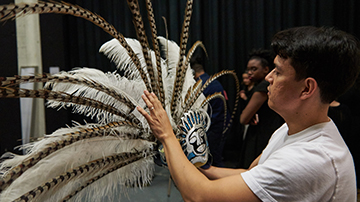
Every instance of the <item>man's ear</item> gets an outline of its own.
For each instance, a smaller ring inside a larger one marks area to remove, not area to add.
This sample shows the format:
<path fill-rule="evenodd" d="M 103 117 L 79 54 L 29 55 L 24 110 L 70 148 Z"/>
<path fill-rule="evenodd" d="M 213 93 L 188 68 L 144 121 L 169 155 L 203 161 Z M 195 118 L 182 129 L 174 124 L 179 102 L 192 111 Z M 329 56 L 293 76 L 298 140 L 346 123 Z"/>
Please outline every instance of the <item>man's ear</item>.
<path fill-rule="evenodd" d="M 303 82 L 304 82 L 304 87 L 302 92 L 301 93 L 301 99 L 307 99 L 314 95 L 314 94 L 318 89 L 318 85 L 315 79 L 311 77 L 306 78 Z"/>

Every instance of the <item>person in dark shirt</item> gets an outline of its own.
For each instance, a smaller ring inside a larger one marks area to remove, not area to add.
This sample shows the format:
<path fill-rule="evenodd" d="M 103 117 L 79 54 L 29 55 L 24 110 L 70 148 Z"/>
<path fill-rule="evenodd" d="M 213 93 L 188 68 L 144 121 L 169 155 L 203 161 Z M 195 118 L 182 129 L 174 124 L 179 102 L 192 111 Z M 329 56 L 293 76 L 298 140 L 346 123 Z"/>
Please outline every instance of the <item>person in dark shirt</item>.
<path fill-rule="evenodd" d="M 227 117 L 225 121 L 224 120 L 225 107 L 224 103 L 222 99 L 214 99 L 209 102 L 208 113 L 211 118 L 211 125 L 207 132 L 207 138 L 211 156 L 212 154 L 212 165 L 219 167 L 225 167 L 222 160 L 223 156 L 222 155 L 227 133 L 223 134 L 224 128 L 224 124 L 225 123 L 226 126 L 230 118 L 230 114 L 227 108 Z M 194 71 L 194 77 L 196 80 L 201 79 L 203 84 L 211 77 L 206 73 L 202 64 L 202 60 L 200 56 L 192 57 L 191 63 L 191 67 Z M 209 86 L 202 92 L 206 97 L 215 93 L 220 92 L 225 98 L 227 101 L 227 95 L 219 81 L 215 80 L 216 81 L 211 82 Z"/>
<path fill-rule="evenodd" d="M 274 131 L 284 123 L 283 119 L 277 113 L 270 109 L 267 102 L 268 98 L 268 90 L 269 82 L 265 80 L 265 76 L 274 68 L 273 61 L 274 57 L 271 51 L 262 49 L 254 50 L 249 54 L 249 58 L 247 66 L 247 70 L 250 80 L 255 83 L 255 85 L 252 91 L 252 95 L 240 116 L 240 123 L 244 125 L 249 125 L 247 129 L 243 143 L 239 166 L 239 167 L 248 168 L 255 158 L 260 155 Z"/>

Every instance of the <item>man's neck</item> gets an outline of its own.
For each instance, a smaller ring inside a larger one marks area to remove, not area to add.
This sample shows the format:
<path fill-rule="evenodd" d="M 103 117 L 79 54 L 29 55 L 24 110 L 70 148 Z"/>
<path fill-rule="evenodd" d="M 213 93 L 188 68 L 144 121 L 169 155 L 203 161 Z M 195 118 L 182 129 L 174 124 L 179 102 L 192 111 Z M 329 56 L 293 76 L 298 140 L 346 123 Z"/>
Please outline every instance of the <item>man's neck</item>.
<path fill-rule="evenodd" d="M 323 104 L 321 106 L 309 107 L 305 109 L 296 111 L 291 115 L 287 117 L 284 117 L 284 119 L 287 124 L 289 129 L 288 134 L 288 135 L 292 135 L 297 133 L 307 128 L 317 124 L 326 122 L 330 121 L 329 117 L 327 116 L 328 110 L 329 105 Z"/>
<path fill-rule="evenodd" d="M 197 79 L 206 72 L 203 71 L 201 72 L 195 72 L 195 79 Z"/>

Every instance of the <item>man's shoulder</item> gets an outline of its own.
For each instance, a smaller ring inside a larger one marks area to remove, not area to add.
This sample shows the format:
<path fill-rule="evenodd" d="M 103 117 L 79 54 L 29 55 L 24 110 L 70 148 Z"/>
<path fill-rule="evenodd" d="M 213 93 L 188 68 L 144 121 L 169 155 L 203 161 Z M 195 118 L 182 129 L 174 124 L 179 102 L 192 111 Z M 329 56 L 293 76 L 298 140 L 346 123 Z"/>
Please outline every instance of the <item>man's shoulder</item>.
<path fill-rule="evenodd" d="M 305 197 L 303 201 L 307 201 L 306 196 L 311 201 L 328 201 L 334 193 L 342 195 L 341 191 L 336 191 L 341 185 L 343 189 L 349 189 L 350 195 L 354 185 L 355 177 L 352 160 L 350 154 L 344 154 L 342 157 L 327 149 L 317 142 L 308 141 L 310 142 L 297 142 L 283 147 L 275 151 L 265 160 L 249 171 L 243 177 L 247 183 L 261 187 L 262 192 L 266 192 L 277 200 L 282 201 L 295 201 Z M 309 193 L 315 193 L 319 194 L 316 196 L 308 196 Z"/>
<path fill-rule="evenodd" d="M 273 163 L 279 165 L 288 164 L 292 166 L 296 165 L 296 167 L 315 173 L 322 170 L 325 164 L 335 170 L 334 166 L 340 167 L 336 164 L 344 164 L 346 159 L 346 164 L 351 165 L 351 155 L 346 145 L 337 131 L 332 122 L 315 125 L 304 130 L 296 134 L 288 136 L 287 133 L 288 129 L 285 124 L 276 131 L 271 139 L 270 139 L 268 147 L 264 150 L 263 154 L 264 158 L 260 161 L 263 163 Z M 331 173 L 333 170 L 329 170 Z"/>

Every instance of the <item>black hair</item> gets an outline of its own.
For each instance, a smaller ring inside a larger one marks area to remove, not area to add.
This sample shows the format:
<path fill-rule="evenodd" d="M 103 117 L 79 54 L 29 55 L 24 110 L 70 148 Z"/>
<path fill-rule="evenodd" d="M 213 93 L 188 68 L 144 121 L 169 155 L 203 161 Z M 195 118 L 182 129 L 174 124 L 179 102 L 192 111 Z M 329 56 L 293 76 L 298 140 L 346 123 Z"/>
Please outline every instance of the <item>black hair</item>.
<path fill-rule="evenodd" d="M 330 103 L 341 95 L 353 85 L 359 73 L 360 59 L 359 42 L 354 36 L 334 28 L 305 26 L 293 28 L 278 32 L 273 38 L 271 45 L 276 54 L 285 59 L 290 59 L 290 64 L 295 69 L 296 75 L 296 79 L 299 80 L 311 77 L 316 80 L 320 89 L 321 98 L 324 103 Z"/>
<path fill-rule="evenodd" d="M 272 50 L 268 50 L 260 48 L 261 49 L 253 49 L 249 54 L 249 58 L 248 60 L 256 59 L 260 61 L 260 63 L 263 68 L 268 67 L 270 72 L 274 67 L 274 63 L 273 63 L 275 56 L 274 52 Z"/>
<path fill-rule="evenodd" d="M 202 63 L 203 63 L 202 58 L 200 55 L 195 56 L 191 57 L 190 61 L 190 65 L 192 69 L 196 72 L 200 72 L 205 71 L 204 67 Z"/>

